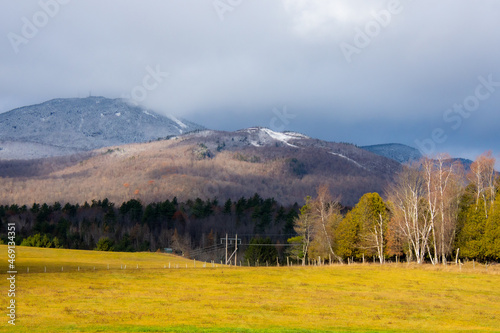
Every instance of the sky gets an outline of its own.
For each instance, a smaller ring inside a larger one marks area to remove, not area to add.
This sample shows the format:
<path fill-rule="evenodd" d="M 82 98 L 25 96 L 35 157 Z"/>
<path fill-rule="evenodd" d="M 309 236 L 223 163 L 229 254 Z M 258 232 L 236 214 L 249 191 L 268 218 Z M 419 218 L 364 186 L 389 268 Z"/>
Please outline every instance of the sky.
<path fill-rule="evenodd" d="M 384 0 L 146 0 L 84 0 L 24 0 L 20 1 L 3 1 L 0 14 L 0 113 L 57 98 L 97 96 L 128 99 L 163 114 L 169 114 L 193 121 L 211 129 L 230 131 L 255 126 L 300 132 L 319 139 L 365 145 L 388 143 L 403 143 L 420 149 L 424 154 L 432 155 L 442 152 L 472 159 L 490 149 L 500 161 L 500 42 L 500 2 L 493 0 L 476 1 L 464 0 Z"/>

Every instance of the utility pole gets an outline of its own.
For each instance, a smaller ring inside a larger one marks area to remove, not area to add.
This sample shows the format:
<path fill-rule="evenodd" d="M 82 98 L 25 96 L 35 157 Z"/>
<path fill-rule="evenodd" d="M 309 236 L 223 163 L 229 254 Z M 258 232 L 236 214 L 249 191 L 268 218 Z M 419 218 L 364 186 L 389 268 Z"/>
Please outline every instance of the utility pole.
<path fill-rule="evenodd" d="M 235 257 L 234 266 L 237 266 L 237 258 L 238 242 L 238 238 L 236 233 L 235 242 Z"/>
<path fill-rule="evenodd" d="M 234 266 L 237 266 L 237 261 L 238 241 L 237 233 L 235 238 L 229 238 L 227 232 L 225 238 L 221 238 L 220 241 L 221 245 L 225 240 L 225 264 L 227 265 L 231 265 L 232 263 L 233 257 L 234 255 Z M 228 254 L 229 247 L 229 241 L 231 241 L 231 246 L 233 241 L 235 242 L 234 251 L 233 250 L 229 256 L 229 252 Z M 221 263 L 222 265 L 222 261 L 221 259 Z"/>
<path fill-rule="evenodd" d="M 225 247 L 225 263 L 227 266 L 228 260 L 228 235 L 226 232 Z"/>

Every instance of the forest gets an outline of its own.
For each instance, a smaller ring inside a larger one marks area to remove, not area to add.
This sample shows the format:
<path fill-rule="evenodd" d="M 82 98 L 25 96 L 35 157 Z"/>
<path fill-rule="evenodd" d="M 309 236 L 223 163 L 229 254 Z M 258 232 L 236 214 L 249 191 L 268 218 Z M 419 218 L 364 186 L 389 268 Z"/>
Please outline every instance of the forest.
<path fill-rule="evenodd" d="M 66 203 L 42 204 L 35 203 L 31 207 L 14 205 L 0 206 L 0 220 L 2 231 L 9 221 L 17 224 L 16 244 L 29 246 L 48 247 L 59 247 L 71 249 L 92 249 L 122 251 L 154 251 L 172 247 L 176 253 L 202 260 L 213 259 L 221 255 L 222 249 L 221 240 L 227 233 L 233 236 L 238 233 L 238 238 L 247 244 L 253 239 L 269 237 L 274 243 L 285 243 L 288 238 L 294 235 L 293 222 L 297 218 L 298 206 L 282 207 L 273 199 L 263 199 L 257 194 L 247 199 L 243 197 L 234 202 L 229 199 L 221 203 L 216 198 L 204 200 L 199 198 L 178 203 L 177 198 L 161 202 L 144 205 L 138 200 L 132 199 L 117 206 L 107 199 L 94 201 L 82 205 Z M 6 243 L 6 234 L 1 236 Z"/>
<path fill-rule="evenodd" d="M 124 251 L 162 251 L 167 248 L 188 258 L 219 261 L 224 259 L 226 233 L 233 239 L 238 236 L 238 258 L 248 265 L 269 264 L 290 260 L 303 265 L 322 262 L 371 261 L 382 263 L 389 261 L 411 261 L 436 264 L 460 260 L 474 260 L 482 262 L 498 262 L 500 258 L 500 178 L 494 168 L 495 160 L 491 153 L 484 153 L 473 162 L 467 173 L 458 161 L 452 163 L 447 155 L 423 159 L 417 163 L 404 166 L 384 193 L 365 193 L 354 207 L 341 206 L 341 198 L 332 196 L 328 185 L 320 185 L 301 208 L 298 204 L 283 206 L 273 198 L 262 198 L 257 192 L 252 197 L 221 201 L 217 198 L 204 199 L 198 198 L 181 202 L 175 199 L 146 204 L 134 198 L 119 205 L 104 199 L 82 204 L 60 203 L 35 203 L 29 207 L 14 204 L 0 206 L 0 226 L 3 231 L 8 223 L 16 223 L 16 244 L 28 246 Z M 7 234 L 2 232 L 0 242 L 7 242 Z M 231 242 L 228 246 L 233 250 L 235 245 Z"/>
<path fill-rule="evenodd" d="M 428 262 L 435 264 L 459 260 L 498 261 L 500 257 L 500 178 L 494 168 L 495 159 L 489 151 L 480 156 L 472 163 L 469 171 L 465 172 L 460 162 L 450 160 L 449 156 L 443 154 L 432 159 L 424 158 L 410 165 L 405 165 L 385 191 L 384 196 L 385 200 L 377 193 L 366 193 L 348 214 L 341 214 L 339 200 L 330 196 L 328 187 L 324 186 L 320 187 L 315 198 L 308 197 L 294 225 L 297 236 L 288 240 L 295 245 L 291 250 L 295 256 L 303 259 L 304 265 L 307 258 L 324 258 L 340 262 L 347 260 L 365 261 L 372 258 L 383 264 L 387 260 L 405 260 L 420 263 Z"/>

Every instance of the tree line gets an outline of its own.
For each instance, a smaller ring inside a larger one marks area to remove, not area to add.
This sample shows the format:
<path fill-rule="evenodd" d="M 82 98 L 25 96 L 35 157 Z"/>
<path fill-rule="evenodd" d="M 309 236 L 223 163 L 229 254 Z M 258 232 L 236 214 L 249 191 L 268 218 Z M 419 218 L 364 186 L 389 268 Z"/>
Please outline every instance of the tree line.
<path fill-rule="evenodd" d="M 82 205 L 66 203 L 43 204 L 35 203 L 30 207 L 13 204 L 0 206 L 0 239 L 6 242 L 6 223 L 14 222 L 16 226 L 16 244 L 25 246 L 56 247 L 75 249 L 125 251 L 154 251 L 172 248 L 176 253 L 202 260 L 221 260 L 224 253 L 224 246 L 221 241 L 227 233 L 235 235 L 245 244 L 250 244 L 253 239 L 258 240 L 267 237 L 275 244 L 280 242 L 284 244 L 288 238 L 294 235 L 293 224 L 298 214 L 298 205 L 282 206 L 273 198 L 263 199 L 258 193 L 249 198 L 242 197 L 236 201 L 228 200 L 221 202 L 216 198 L 203 200 L 199 198 L 180 202 L 175 198 L 161 202 L 144 205 L 140 200 L 132 199 L 118 206 L 106 199 L 93 201 Z"/>
<path fill-rule="evenodd" d="M 106 199 L 82 204 L 34 204 L 30 207 L 13 204 L 0 206 L 0 239 L 6 240 L 5 226 L 11 221 L 17 224 L 17 244 L 29 246 L 124 251 L 155 251 L 170 247 L 180 254 L 202 260 L 221 260 L 224 255 L 224 238 L 226 233 L 232 236 L 236 234 L 241 242 L 239 259 L 243 257 L 248 264 L 284 262 L 287 258 L 305 265 L 312 260 L 323 260 L 334 262 L 376 260 L 381 263 L 391 260 L 405 260 L 418 262 L 443 263 L 460 258 L 482 261 L 498 261 L 500 257 L 500 178 L 494 169 L 495 159 L 489 152 L 475 159 L 467 173 L 459 162 L 454 162 L 446 155 L 423 159 L 413 164 L 404 166 L 384 193 L 365 193 L 353 208 L 341 206 L 341 198 L 332 197 L 328 185 L 320 186 L 315 196 L 306 198 L 303 207 L 297 205 L 282 206 L 273 198 L 263 199 L 258 193 L 251 197 L 221 202 L 216 198 L 204 200 L 200 198 L 180 202 L 175 198 L 145 205 L 137 199 L 131 199 L 118 206 Z"/>
<path fill-rule="evenodd" d="M 359 201 L 354 208 L 344 215 L 340 213 L 339 198 L 331 198 L 327 185 L 319 187 L 314 198 L 308 197 L 293 227 L 298 235 L 287 240 L 292 246 L 288 252 L 290 256 L 301 259 L 303 264 L 312 259 L 323 258 L 328 260 L 341 262 L 348 260 L 364 261 L 373 258 L 382 263 L 389 259 L 446 264 L 449 260 L 466 259 L 482 261 L 498 261 L 500 257 L 500 178 L 494 168 L 496 159 L 488 152 L 478 157 L 472 164 L 469 172 L 465 173 L 462 165 L 443 154 L 433 158 L 424 158 L 417 162 L 402 168 L 384 194 L 385 200 L 377 193 L 366 193 Z"/>

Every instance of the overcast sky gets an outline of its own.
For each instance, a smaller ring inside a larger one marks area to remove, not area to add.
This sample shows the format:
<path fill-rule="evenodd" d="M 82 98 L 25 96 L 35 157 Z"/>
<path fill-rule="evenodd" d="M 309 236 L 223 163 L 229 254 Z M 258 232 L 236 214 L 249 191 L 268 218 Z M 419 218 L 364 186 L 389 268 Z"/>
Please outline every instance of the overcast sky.
<path fill-rule="evenodd" d="M 212 129 L 235 130 L 257 125 L 279 130 L 294 130 L 323 140 L 350 142 L 360 145 L 397 142 L 420 148 L 426 153 L 449 152 L 453 155 L 473 158 L 487 150 L 493 150 L 498 160 L 500 151 L 500 2 L 493 0 L 476 1 L 464 0 L 337 1 L 333 0 L 100 0 L 41 0 L 3 1 L 0 16 L 0 112 L 56 98 L 98 96 L 117 98 L 126 96 L 158 112 L 182 117 Z"/>

